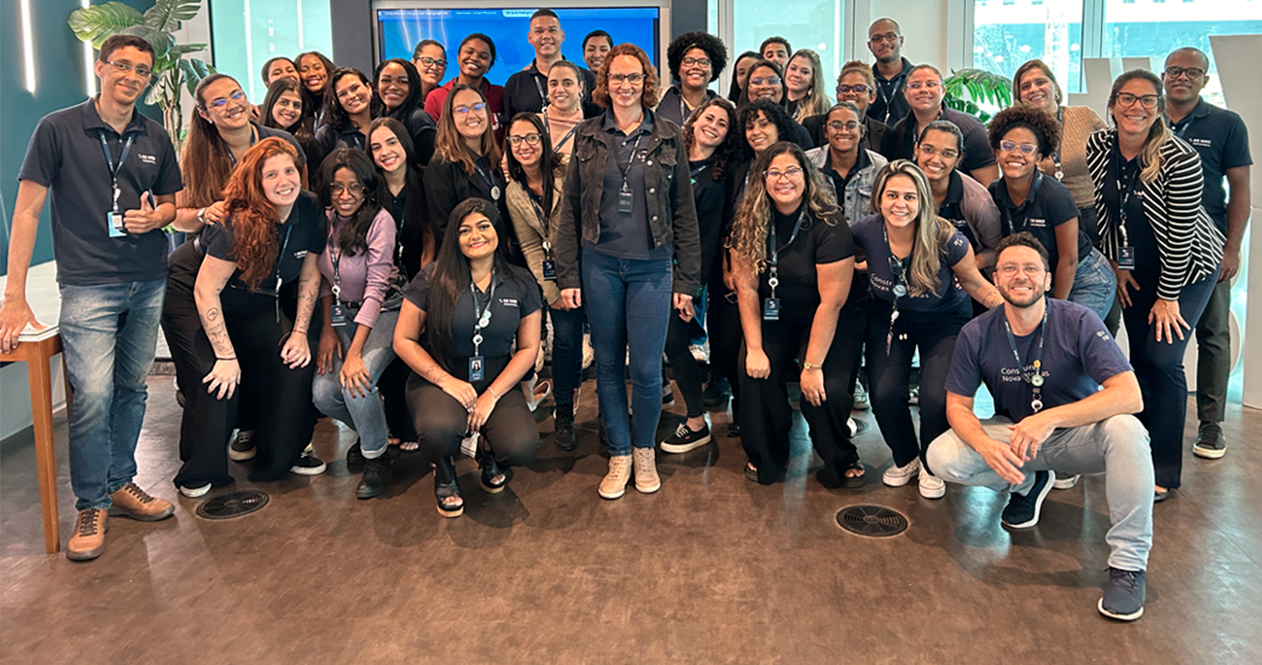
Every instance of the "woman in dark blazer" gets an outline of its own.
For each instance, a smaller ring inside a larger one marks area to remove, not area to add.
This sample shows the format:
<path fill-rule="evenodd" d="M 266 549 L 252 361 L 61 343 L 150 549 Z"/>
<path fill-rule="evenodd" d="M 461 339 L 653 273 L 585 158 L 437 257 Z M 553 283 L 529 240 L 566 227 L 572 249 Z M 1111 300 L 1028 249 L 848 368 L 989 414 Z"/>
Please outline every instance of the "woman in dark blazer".
<path fill-rule="evenodd" d="M 440 248 L 450 214 L 461 201 L 472 198 L 482 198 L 494 202 L 498 208 L 500 220 L 508 219 L 504 196 L 506 184 L 500 165 L 501 154 L 492 130 L 493 116 L 485 98 L 478 88 L 458 84 L 446 98 L 439 122 L 434 154 L 426 170 L 424 180 L 430 219 Z M 500 240 L 515 237 L 501 221 Z"/>

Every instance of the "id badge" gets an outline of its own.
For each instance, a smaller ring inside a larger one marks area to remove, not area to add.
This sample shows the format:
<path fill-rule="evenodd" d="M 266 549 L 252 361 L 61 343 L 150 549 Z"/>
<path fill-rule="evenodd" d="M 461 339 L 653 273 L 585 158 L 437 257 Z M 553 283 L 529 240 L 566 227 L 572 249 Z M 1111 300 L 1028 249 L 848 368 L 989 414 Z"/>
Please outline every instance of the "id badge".
<path fill-rule="evenodd" d="M 480 433 L 476 432 L 466 434 L 462 439 L 460 448 L 461 453 L 471 458 L 476 457 L 477 450 Z"/>
<path fill-rule="evenodd" d="M 335 328 L 345 327 L 347 324 L 347 319 L 345 309 L 340 303 L 335 303 L 331 308 L 330 314 L 331 326 Z"/>
<path fill-rule="evenodd" d="M 542 272 L 543 276 L 546 281 L 556 281 L 557 277 L 556 266 L 555 260 L 547 259 L 542 261 Z"/>
<path fill-rule="evenodd" d="M 619 191 L 618 206 L 618 212 L 621 214 L 632 214 L 633 208 L 633 194 L 631 190 L 625 186 Z"/>
<path fill-rule="evenodd" d="M 768 321 L 778 321 L 780 317 L 780 302 L 779 298 L 773 298 L 769 297 L 764 299 L 764 303 L 763 320 Z"/>
<path fill-rule="evenodd" d="M 1123 270 L 1135 270 L 1135 252 L 1133 247 L 1126 246 L 1119 249 L 1118 267 Z"/>
<path fill-rule="evenodd" d="M 469 370 L 468 374 L 470 383 L 480 381 L 484 378 L 484 359 L 481 355 L 469 357 Z"/>
<path fill-rule="evenodd" d="M 128 234 L 125 227 L 124 220 L 124 214 L 120 212 L 109 212 L 106 214 L 107 220 L 107 226 L 109 237 L 115 238 L 122 237 L 126 237 Z"/>

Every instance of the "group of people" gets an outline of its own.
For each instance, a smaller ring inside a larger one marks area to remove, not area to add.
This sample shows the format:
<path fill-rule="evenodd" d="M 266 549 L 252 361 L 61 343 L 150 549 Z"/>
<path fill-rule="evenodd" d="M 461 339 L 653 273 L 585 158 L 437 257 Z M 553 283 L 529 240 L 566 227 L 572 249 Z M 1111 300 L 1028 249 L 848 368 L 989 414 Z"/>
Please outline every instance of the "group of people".
<path fill-rule="evenodd" d="M 477 460 L 484 491 L 499 493 L 542 444 L 532 409 L 544 397 L 537 378 L 550 354 L 554 445 L 574 451 L 586 330 L 594 356 L 601 433 L 610 461 L 596 491 L 605 499 L 661 489 L 656 453 L 682 454 L 713 442 L 706 408 L 731 403 L 727 435 L 741 439 L 748 479 L 767 486 L 783 476 L 789 458 L 794 383 L 825 488 L 862 488 L 867 471 L 853 440 L 856 390 L 870 405 L 893 460 L 880 479 L 893 488 L 916 480 L 921 497 L 942 498 L 948 483 L 985 486 L 1010 495 L 1001 521 L 1014 530 L 1034 526 L 1050 488 L 1071 488 L 1081 473 L 1107 474 L 1111 579 L 1098 610 L 1125 621 L 1142 614 L 1153 505 L 1179 487 L 1187 393 L 1181 358 L 1194 328 L 1201 348 L 1196 455 L 1222 457 L 1230 278 L 1236 273 L 1249 205 L 1247 141 L 1240 117 L 1201 100 L 1209 59 L 1191 47 L 1170 53 L 1162 75 L 1130 70 L 1112 84 L 1107 124 L 1087 107 L 1066 106 L 1050 67 L 1032 59 L 1013 76 L 1015 102 L 988 123 L 945 107 L 942 72 L 904 59 L 898 23 L 880 18 L 868 31 L 875 63 L 846 62 L 829 96 L 817 53 L 775 37 L 734 59 L 733 89 L 726 98 L 709 89 L 730 60 L 725 45 L 710 33 L 687 32 L 670 43 L 664 78 L 641 48 L 595 32 L 584 41 L 587 69 L 559 55 L 565 35 L 554 11 L 538 10 L 526 36 L 537 57 L 501 87 L 487 81 L 497 53 L 487 35 L 469 34 L 455 48 L 460 73 L 444 83 L 448 51 L 433 39 L 418 43 L 412 60 L 386 59 L 370 76 L 313 52 L 265 64 L 266 99 L 256 109 L 230 74 L 202 78 L 179 161 L 164 129 L 134 110 L 152 74 L 153 48 L 134 36 L 107 39 L 95 64 L 101 94 L 40 121 L 22 167 L 0 333 L 6 351 L 32 317 L 23 292 L 40 211 L 50 190 L 71 408 L 71 478 L 80 513 L 66 553 L 78 561 L 101 555 L 109 514 L 158 521 L 174 507 L 136 486 L 134 456 L 159 321 L 171 350 L 184 403 L 176 487 L 190 499 L 233 481 L 228 462 L 252 460 L 251 481 L 324 471 L 309 442 L 320 413 L 358 433 L 346 460 L 362 469 L 356 497 L 375 498 L 392 480 L 392 448 L 417 449 L 433 467 L 436 509 L 448 518 L 464 510 L 453 460 L 464 454 Z M 656 434 L 672 378 L 687 407 L 684 420 L 661 442 Z M 980 421 L 973 398 L 983 382 L 995 400 L 995 415 Z M 166 227 L 191 236 L 167 257 Z M 915 359 L 919 362 L 918 419 L 909 405 Z M 1128 330 L 1129 360 L 1112 338 L 1121 324 Z M 708 368 L 692 351 L 703 338 L 709 344 Z"/>

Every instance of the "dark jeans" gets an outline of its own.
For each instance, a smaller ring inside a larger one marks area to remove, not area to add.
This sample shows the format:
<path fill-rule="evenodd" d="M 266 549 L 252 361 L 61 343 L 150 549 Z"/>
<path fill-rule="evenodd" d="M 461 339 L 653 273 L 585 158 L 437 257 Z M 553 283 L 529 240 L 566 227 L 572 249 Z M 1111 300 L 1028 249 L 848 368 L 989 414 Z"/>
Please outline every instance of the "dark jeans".
<path fill-rule="evenodd" d="M 440 388 L 413 374 L 407 386 L 407 400 L 414 418 L 414 425 L 420 439 L 420 447 L 428 461 L 434 462 L 459 453 L 460 444 L 467 430 L 468 413 L 462 405 Z M 481 431 L 500 468 L 528 465 L 534 458 L 540 444 L 537 426 L 518 384 L 508 391 L 499 401 Z M 498 372 L 491 374 L 488 360 L 488 376 L 494 377 Z"/>
<path fill-rule="evenodd" d="M 896 465 L 905 466 L 924 453 L 935 438 L 949 429 L 945 409 L 945 384 L 957 335 L 969 318 L 967 312 L 963 315 L 901 311 L 895 326 L 890 352 L 886 354 L 886 344 L 891 308 L 885 301 L 873 297 L 866 344 L 866 363 L 871 407 L 883 436 L 892 453 Z M 919 404 L 920 429 L 919 438 L 913 425 L 908 402 L 912 358 L 918 347 L 920 363 Z"/>
<path fill-rule="evenodd" d="M 690 348 L 692 338 L 702 329 L 696 320 L 685 322 L 679 316 L 677 311 L 670 307 L 670 315 L 665 350 L 677 386 L 684 399 L 687 409 L 687 418 L 701 417 L 704 413 L 704 405 L 702 399 L 702 373 L 699 364 L 692 355 Z"/>
<path fill-rule="evenodd" d="M 772 484 L 783 471 L 789 461 L 792 414 L 786 383 L 798 380 L 796 360 L 805 358 L 811 326 L 781 321 L 762 321 L 763 349 L 769 360 L 771 373 L 768 379 L 753 379 L 744 371 L 747 349 L 743 345 L 739 358 L 743 400 L 741 423 L 742 446 L 757 470 L 760 484 Z M 868 310 L 862 305 L 848 305 L 841 310 L 837 327 L 823 366 L 825 401 L 818 407 L 811 405 L 803 396 L 798 403 L 807 423 L 812 444 L 825 464 L 816 477 L 827 487 L 840 487 L 844 480 L 844 470 L 859 459 L 859 452 L 851 440 L 847 422 L 853 406 L 853 387 L 857 374 Z"/>
<path fill-rule="evenodd" d="M 593 251 L 584 251 L 582 260 L 583 300 L 592 324 L 592 342 L 594 347 L 600 412 L 608 434 L 611 456 L 630 455 L 632 446 L 653 449 L 662 405 L 661 361 L 664 349 L 672 297 L 672 259 L 648 260 L 619 259 Z M 632 392 L 632 404 L 636 415 L 633 431 L 627 407 L 628 401 L 625 373 L 628 350 Z"/>
<path fill-rule="evenodd" d="M 557 405 L 573 405 L 575 392 L 581 386 L 582 378 L 583 339 L 586 316 L 584 309 L 564 310 L 549 308 L 553 329 L 552 366 L 553 396 Z"/>
<path fill-rule="evenodd" d="M 1184 339 L 1174 338 L 1172 343 L 1156 341 L 1154 327 L 1148 323 L 1148 317 L 1156 298 L 1156 279 L 1149 283 L 1140 281 L 1139 290 L 1130 292 L 1131 305 L 1122 311 L 1129 344 L 1129 358 L 1141 388 L 1144 408 L 1137 416 L 1150 433 L 1156 485 L 1170 489 L 1178 488 L 1181 483 L 1182 442 L 1187 406 L 1187 382 L 1182 360 L 1191 336 L 1190 331 L 1184 331 Z M 1182 288 L 1178 302 L 1181 316 L 1194 330 L 1215 286 L 1218 274 L 1217 269 L 1211 276 Z"/>
<path fill-rule="evenodd" d="M 1195 326 L 1198 349 L 1197 382 L 1197 410 L 1199 422 L 1222 423 L 1225 417 L 1228 381 L 1232 369 L 1230 354 L 1230 322 L 1231 288 L 1230 283 L 1224 282 L 1215 285 L 1199 321 Z"/>

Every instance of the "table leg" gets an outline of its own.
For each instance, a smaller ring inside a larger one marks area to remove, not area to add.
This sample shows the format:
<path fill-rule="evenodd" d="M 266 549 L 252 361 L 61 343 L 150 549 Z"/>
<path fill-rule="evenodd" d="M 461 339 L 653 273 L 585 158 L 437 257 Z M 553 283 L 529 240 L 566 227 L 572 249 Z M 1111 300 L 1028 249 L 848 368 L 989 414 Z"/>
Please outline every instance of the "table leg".
<path fill-rule="evenodd" d="M 38 351 L 31 353 L 27 361 L 34 430 L 34 434 L 46 549 L 47 554 L 59 552 L 60 541 L 52 409 L 52 384 L 49 363 L 58 346 L 54 340 L 45 340 L 38 343 Z"/>

